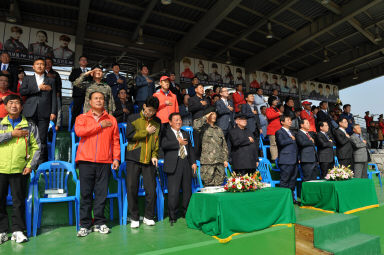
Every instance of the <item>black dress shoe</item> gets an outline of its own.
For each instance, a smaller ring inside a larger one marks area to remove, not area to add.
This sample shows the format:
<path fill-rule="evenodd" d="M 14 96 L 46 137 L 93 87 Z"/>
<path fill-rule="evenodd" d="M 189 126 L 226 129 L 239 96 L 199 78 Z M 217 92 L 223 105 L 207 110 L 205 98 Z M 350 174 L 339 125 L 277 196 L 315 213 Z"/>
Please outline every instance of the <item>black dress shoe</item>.
<path fill-rule="evenodd" d="M 175 219 L 170 219 L 170 225 L 173 226 L 173 224 L 177 222 L 177 220 Z"/>
<path fill-rule="evenodd" d="M 293 199 L 293 204 L 300 205 L 300 202 L 296 201 L 298 200 Z"/>

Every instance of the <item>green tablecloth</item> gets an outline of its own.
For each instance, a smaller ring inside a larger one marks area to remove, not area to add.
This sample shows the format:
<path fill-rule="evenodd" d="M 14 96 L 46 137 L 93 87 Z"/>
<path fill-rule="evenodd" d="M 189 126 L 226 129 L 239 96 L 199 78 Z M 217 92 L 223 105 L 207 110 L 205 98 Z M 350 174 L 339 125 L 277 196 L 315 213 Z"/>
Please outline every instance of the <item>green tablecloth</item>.
<path fill-rule="evenodd" d="M 371 179 L 356 179 L 358 178 L 344 181 L 326 181 L 304 182 L 302 185 L 301 197 L 303 206 L 310 206 L 325 210 L 344 213 L 355 209 L 378 204 L 377 194 L 376 193 L 374 183 Z"/>
<path fill-rule="evenodd" d="M 200 230 L 209 235 L 221 238 L 225 238 L 235 233 L 244 232 L 250 232 L 267 228 L 276 224 L 282 224 L 295 223 L 296 218 L 290 189 L 280 188 L 266 188 L 255 192 L 233 193 L 226 192 L 210 194 L 198 193 L 194 193 L 189 204 L 186 219 L 188 227 Z"/>

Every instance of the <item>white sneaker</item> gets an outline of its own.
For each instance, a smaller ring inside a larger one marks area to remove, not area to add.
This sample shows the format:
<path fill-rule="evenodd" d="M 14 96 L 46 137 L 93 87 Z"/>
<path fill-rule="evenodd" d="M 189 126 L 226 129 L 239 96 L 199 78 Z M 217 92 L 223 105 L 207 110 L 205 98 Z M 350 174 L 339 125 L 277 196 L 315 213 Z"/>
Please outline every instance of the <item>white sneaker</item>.
<path fill-rule="evenodd" d="M 80 228 L 80 229 L 77 234 L 77 237 L 84 237 L 91 233 L 92 231 L 90 229 L 84 228 Z"/>
<path fill-rule="evenodd" d="M 8 236 L 6 232 L 2 232 L 4 233 L 0 233 L 0 244 L 4 243 L 4 242 L 8 241 Z"/>
<path fill-rule="evenodd" d="M 28 240 L 28 238 L 22 233 L 24 232 L 18 231 L 14 231 L 12 235 L 11 240 L 17 242 L 15 243 L 20 243 L 27 242 Z"/>
<path fill-rule="evenodd" d="M 131 225 L 130 223 L 131 228 L 138 228 L 140 224 L 139 225 L 139 221 L 137 221 L 131 220 Z"/>
<path fill-rule="evenodd" d="M 148 219 L 144 217 L 143 222 L 145 224 L 149 226 L 154 226 L 155 225 L 155 221 L 150 219 Z"/>
<path fill-rule="evenodd" d="M 96 225 L 93 227 L 93 231 L 96 232 L 98 232 L 102 234 L 106 234 L 110 233 L 110 229 L 104 224 L 103 225 L 99 226 L 101 225 Z"/>

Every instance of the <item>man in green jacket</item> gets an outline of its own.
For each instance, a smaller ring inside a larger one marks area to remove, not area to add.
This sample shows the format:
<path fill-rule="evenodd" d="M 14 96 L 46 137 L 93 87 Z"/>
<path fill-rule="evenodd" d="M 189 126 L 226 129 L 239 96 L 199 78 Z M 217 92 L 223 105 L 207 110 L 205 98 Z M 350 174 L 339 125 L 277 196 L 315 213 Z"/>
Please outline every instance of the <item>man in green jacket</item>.
<path fill-rule="evenodd" d="M 20 114 L 22 110 L 22 101 L 20 97 L 16 95 L 9 95 L 3 100 L 8 114 L 0 123 L 0 244 L 8 240 L 9 223 L 6 207 L 6 203 L 8 192 L 8 187 L 11 186 L 12 204 L 13 202 L 12 227 L 13 233 L 11 239 L 18 243 L 29 241 L 22 231 L 25 231 L 25 202 L 27 186 L 27 182 L 32 169 L 36 169 L 38 160 L 40 155 L 40 142 L 36 125 L 30 122 Z"/>
<path fill-rule="evenodd" d="M 139 222 L 138 193 L 140 175 L 142 173 L 146 199 L 146 208 L 143 223 L 150 226 L 155 225 L 154 219 L 156 200 L 156 169 L 158 161 L 159 139 L 159 134 L 161 126 L 161 120 L 155 116 L 160 103 L 156 97 L 150 96 L 143 105 L 143 110 L 137 114 L 130 115 L 127 122 L 126 136 L 128 141 L 126 156 L 126 160 L 127 176 L 126 175 L 127 190 L 128 208 L 131 220 L 131 228 L 139 228 Z"/>

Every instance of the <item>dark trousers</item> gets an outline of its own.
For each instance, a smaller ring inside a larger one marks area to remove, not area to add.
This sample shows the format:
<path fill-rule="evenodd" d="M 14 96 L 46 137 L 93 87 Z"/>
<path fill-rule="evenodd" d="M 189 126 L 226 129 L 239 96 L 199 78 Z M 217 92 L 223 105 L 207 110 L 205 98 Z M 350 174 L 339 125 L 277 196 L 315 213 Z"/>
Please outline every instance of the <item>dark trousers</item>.
<path fill-rule="evenodd" d="M 175 172 L 172 174 L 167 174 L 168 186 L 168 202 L 169 218 L 173 220 L 177 220 L 178 211 L 180 188 L 182 188 L 183 194 L 182 206 L 183 208 L 183 216 L 186 213 L 188 206 L 192 193 L 192 184 L 191 186 L 192 178 L 192 171 L 191 167 L 187 158 L 183 159 L 179 158 L 178 159 Z"/>
<path fill-rule="evenodd" d="M 283 187 L 291 189 L 293 191 L 295 190 L 297 175 L 298 171 L 297 166 L 296 164 L 291 165 L 285 164 L 279 164 L 280 172 L 280 187 Z"/>
<path fill-rule="evenodd" d="M 242 176 L 246 174 L 250 175 L 254 173 L 256 170 L 257 169 L 234 169 L 233 171 L 237 173 L 238 175 L 242 175 Z"/>
<path fill-rule="evenodd" d="M 320 162 L 321 175 L 321 178 L 324 179 L 328 172 L 328 170 L 333 168 L 334 166 L 334 162 Z"/>
<path fill-rule="evenodd" d="M 198 131 L 194 130 L 193 131 L 193 136 L 194 146 L 194 150 L 196 158 L 196 160 L 200 160 L 201 151 L 200 138 L 200 133 Z"/>
<path fill-rule="evenodd" d="M 12 201 L 13 205 L 12 206 L 13 211 L 12 216 L 12 231 L 23 231 L 26 229 L 25 224 L 25 200 L 26 196 L 27 182 L 29 178 L 29 175 L 15 174 L 0 174 L 0 233 L 7 232 L 9 231 L 9 225 L 8 216 L 6 208 L 6 204 L 8 192 L 8 188 L 10 184 L 11 189 Z"/>
<path fill-rule="evenodd" d="M 377 149 L 378 147 L 378 141 L 371 141 L 371 149 Z"/>
<path fill-rule="evenodd" d="M 145 193 L 145 197 L 146 205 L 144 217 L 148 219 L 154 219 L 155 214 L 156 198 L 156 190 L 155 169 L 153 165 L 147 164 L 143 164 L 131 161 L 127 161 L 127 166 L 126 173 L 127 171 L 126 180 L 127 190 L 128 208 L 130 215 L 131 220 L 139 221 L 139 217 L 138 196 L 140 175 L 141 173 L 143 177 L 143 182 Z"/>
<path fill-rule="evenodd" d="M 92 204 L 93 204 L 94 225 L 101 225 L 106 224 L 106 219 L 104 215 L 104 211 L 107 198 L 109 178 L 111 173 L 111 168 L 110 164 L 88 162 L 83 161 L 79 163 L 80 191 L 81 200 L 80 201 L 80 226 L 89 229 L 92 225 Z"/>
<path fill-rule="evenodd" d="M 48 150 L 47 145 L 48 129 L 50 121 L 50 119 L 48 118 L 42 118 L 35 114 L 36 115 L 31 118 L 27 118 L 31 121 L 34 122 L 37 127 L 38 127 L 38 131 L 41 144 L 40 151 L 40 156 L 38 162 L 39 165 L 43 163 L 48 161 Z"/>
<path fill-rule="evenodd" d="M 71 124 L 72 126 L 71 129 L 75 123 L 76 117 L 81 114 L 82 110 L 83 112 L 83 107 L 85 100 L 85 95 L 83 96 L 77 97 L 73 97 L 72 115 Z"/>
<path fill-rule="evenodd" d="M 340 159 L 338 160 L 340 168 L 342 165 L 346 167 L 349 166 L 350 166 L 350 168 L 353 172 L 354 168 L 353 163 L 353 159 L 351 158 L 347 159 Z"/>
<path fill-rule="evenodd" d="M 317 163 L 313 162 L 301 162 L 300 164 L 302 169 L 303 175 L 303 181 L 317 180 Z"/>

